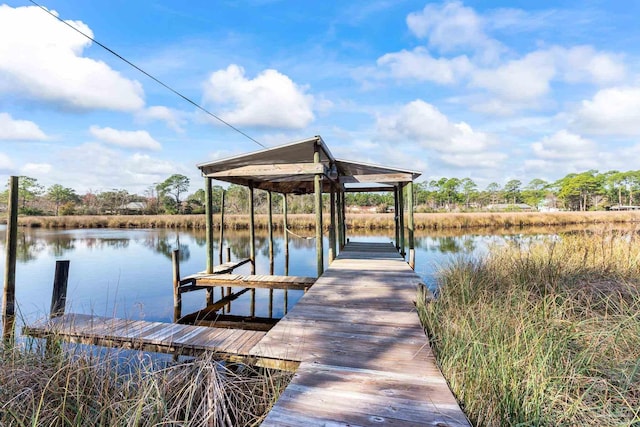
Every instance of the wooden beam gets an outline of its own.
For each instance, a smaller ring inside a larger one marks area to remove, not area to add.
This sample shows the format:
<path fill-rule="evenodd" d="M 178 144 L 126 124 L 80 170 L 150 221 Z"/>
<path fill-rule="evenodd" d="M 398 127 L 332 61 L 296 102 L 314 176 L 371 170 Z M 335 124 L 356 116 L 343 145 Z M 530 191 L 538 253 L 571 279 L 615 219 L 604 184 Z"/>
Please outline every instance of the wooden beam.
<path fill-rule="evenodd" d="M 219 242 L 219 263 L 222 264 L 223 262 L 223 254 L 224 232 L 224 222 L 225 202 L 225 198 L 226 190 L 223 190 L 221 193 L 220 219 Z"/>
<path fill-rule="evenodd" d="M 378 186 L 376 187 L 355 187 L 345 188 L 344 191 L 349 193 L 362 192 L 393 192 L 395 187 L 391 186 Z"/>
<path fill-rule="evenodd" d="M 323 163 L 292 163 L 288 164 L 270 164 L 245 166 L 207 174 L 206 176 L 213 178 L 231 177 L 233 176 L 238 177 L 279 176 L 307 175 L 324 174 L 326 169 Z"/>
<path fill-rule="evenodd" d="M 346 176 L 340 177 L 340 182 L 344 184 L 345 183 L 365 183 L 376 182 L 380 183 L 385 182 L 391 182 L 395 183 L 400 182 L 409 182 L 413 180 L 413 175 L 409 173 L 389 173 L 387 174 L 372 174 L 360 175 Z"/>
<path fill-rule="evenodd" d="M 284 274 L 288 276 L 289 268 L 289 247 L 288 224 L 288 205 L 287 194 L 283 194 L 283 227 L 284 247 L 285 263 L 284 270 Z"/>
<path fill-rule="evenodd" d="M 274 271 L 274 255 L 273 232 L 273 216 L 272 195 L 271 191 L 267 191 L 268 226 L 269 262 L 270 267 L 269 270 L 269 274 L 273 275 Z"/>
<path fill-rule="evenodd" d="M 404 190 L 402 184 L 398 184 L 398 203 L 399 207 L 398 214 L 399 221 L 400 239 L 400 252 L 403 257 L 406 255 L 405 249 L 405 234 L 404 227 L 405 229 L 404 216 Z"/>
<path fill-rule="evenodd" d="M 64 314 L 66 305 L 67 288 L 70 260 L 58 260 L 56 263 L 54 278 L 50 313 L 50 317 L 58 317 Z"/>

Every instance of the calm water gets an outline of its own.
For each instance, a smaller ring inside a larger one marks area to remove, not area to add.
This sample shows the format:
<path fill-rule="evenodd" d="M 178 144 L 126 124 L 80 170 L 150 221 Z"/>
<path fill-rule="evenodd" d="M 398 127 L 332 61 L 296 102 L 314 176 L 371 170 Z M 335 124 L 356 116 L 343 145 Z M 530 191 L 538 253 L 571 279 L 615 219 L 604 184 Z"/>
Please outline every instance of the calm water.
<path fill-rule="evenodd" d="M 18 327 L 24 322 L 30 322 L 48 315 L 50 303 L 55 260 L 70 259 L 67 312 L 72 312 L 169 322 L 173 320 L 172 276 L 171 253 L 176 248 L 181 249 L 181 272 L 183 276 L 205 270 L 205 232 L 146 229 L 98 229 L 66 230 L 20 229 L 16 285 L 16 300 L 19 312 Z M 425 235 L 416 238 L 416 270 L 429 286 L 433 286 L 433 274 L 436 269 L 456 254 L 478 255 L 485 251 L 490 243 L 521 238 L 517 236 L 485 236 L 467 235 L 438 237 Z M 289 275 L 316 276 L 315 241 L 295 238 L 290 239 Z M 247 258 L 249 251 L 249 233 L 226 233 L 224 247 L 232 247 L 232 259 Z M 256 234 L 256 274 L 269 274 L 268 241 L 266 235 Z M 183 294 L 182 314 L 187 314 L 204 307 L 205 299 L 204 290 Z M 274 274 L 285 274 L 284 243 L 281 233 L 274 236 Z M 250 315 L 250 293 L 246 293 L 232 303 L 231 314 Z M 258 290 L 256 297 L 256 316 L 268 316 L 268 290 Z M 391 235 L 350 233 L 348 237 L 353 240 L 392 241 Z M 281 317 L 284 312 L 284 296 L 282 290 L 274 290 L 273 317 Z M 302 295 L 302 291 L 289 291 L 288 298 L 289 309 Z M 1 225 L 0 254 L 3 260 L 5 255 L 4 238 L 5 229 Z M 240 274 L 249 274 L 249 266 L 245 265 L 235 271 Z M 219 246 L 215 242 L 216 264 Z M 4 261 L 0 268 L 4 270 Z"/>

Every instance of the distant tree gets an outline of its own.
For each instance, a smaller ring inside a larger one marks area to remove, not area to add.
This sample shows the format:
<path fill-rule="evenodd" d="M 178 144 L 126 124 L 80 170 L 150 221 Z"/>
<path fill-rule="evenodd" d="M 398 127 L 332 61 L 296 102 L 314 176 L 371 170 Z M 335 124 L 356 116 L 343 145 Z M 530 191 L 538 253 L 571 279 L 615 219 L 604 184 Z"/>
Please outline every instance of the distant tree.
<path fill-rule="evenodd" d="M 107 213 L 116 214 L 124 205 L 130 201 L 130 195 L 127 190 L 121 189 L 113 189 L 113 190 L 102 192 L 96 196 L 99 204 L 99 209 L 101 213 Z"/>
<path fill-rule="evenodd" d="M 60 205 L 71 202 L 72 203 L 80 200 L 78 196 L 73 189 L 63 186 L 59 184 L 53 184 L 47 191 L 46 197 L 55 204 L 55 215 L 58 216 L 59 210 Z"/>
<path fill-rule="evenodd" d="M 534 178 L 526 185 L 522 191 L 522 198 L 524 202 L 534 207 L 538 206 L 545 199 L 546 191 L 547 193 L 548 182 L 539 178 Z"/>
<path fill-rule="evenodd" d="M 500 186 L 499 184 L 495 182 L 491 182 L 486 188 L 487 193 L 489 193 L 491 203 L 495 205 L 498 201 L 500 192 Z"/>
<path fill-rule="evenodd" d="M 182 203 L 181 196 L 188 190 L 190 181 L 188 177 L 178 174 L 173 174 L 163 182 L 157 185 L 156 189 L 161 196 L 160 198 L 171 196 L 175 202 L 175 206 L 178 212 L 182 212 Z"/>
<path fill-rule="evenodd" d="M 472 200 L 473 196 L 477 194 L 477 186 L 475 182 L 469 178 L 465 178 L 460 181 L 465 201 L 465 208 L 469 208 L 471 200 Z"/>
<path fill-rule="evenodd" d="M 520 200 L 521 192 L 520 188 L 522 184 L 518 179 L 512 179 L 505 184 L 504 189 L 504 196 L 508 203 L 510 202 L 515 204 Z"/>
<path fill-rule="evenodd" d="M 19 202 L 22 210 L 26 209 L 27 202 L 34 200 L 37 196 L 41 195 L 44 191 L 44 187 L 36 181 L 37 179 L 25 176 L 20 176 L 18 184 L 18 192 Z"/>

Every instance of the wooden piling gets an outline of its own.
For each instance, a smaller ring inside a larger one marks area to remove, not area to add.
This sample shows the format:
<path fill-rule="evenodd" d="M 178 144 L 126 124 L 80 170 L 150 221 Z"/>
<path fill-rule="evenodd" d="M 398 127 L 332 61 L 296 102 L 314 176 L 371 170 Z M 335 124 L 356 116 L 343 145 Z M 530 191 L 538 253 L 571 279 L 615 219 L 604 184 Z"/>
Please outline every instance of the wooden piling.
<path fill-rule="evenodd" d="M 337 197 L 337 228 L 338 248 L 341 252 L 344 246 L 344 236 L 343 232 L 344 220 L 342 213 L 342 206 L 344 202 L 344 193 L 341 191 L 339 189 L 336 195 Z"/>
<path fill-rule="evenodd" d="M 395 235 L 395 244 L 396 250 L 400 251 L 400 234 L 399 213 L 400 209 L 399 208 L 399 201 L 398 190 L 397 186 L 394 186 L 394 213 Z"/>
<path fill-rule="evenodd" d="M 224 233 L 224 223 L 225 201 L 225 196 L 226 192 L 224 189 L 221 194 L 220 221 L 219 244 L 219 263 L 222 264 L 223 255 Z"/>
<path fill-rule="evenodd" d="M 267 195 L 268 227 L 268 233 L 269 255 L 269 274 L 272 275 L 274 274 L 274 257 L 273 234 L 273 214 L 272 199 L 272 195 L 271 191 L 267 191 Z"/>
<path fill-rule="evenodd" d="M 212 203 L 212 179 L 208 177 L 205 177 L 205 205 L 206 227 L 206 270 L 207 274 L 211 274 L 213 271 L 214 265 L 213 256 L 213 226 Z"/>
<path fill-rule="evenodd" d="M 249 228 L 250 236 L 250 250 L 251 270 L 251 274 L 255 274 L 256 270 L 255 249 L 255 215 L 254 192 L 253 183 L 249 181 L 250 214 L 250 224 Z"/>
<path fill-rule="evenodd" d="M 322 220 L 322 182 L 321 184 L 322 174 L 315 174 L 314 179 L 315 208 L 316 224 L 316 235 L 315 233 L 316 245 L 317 271 L 317 276 L 320 277 L 324 271 L 323 254 L 323 240 L 322 229 L 323 225 Z M 317 142 L 314 145 L 314 163 L 320 163 L 320 148 Z"/>
<path fill-rule="evenodd" d="M 399 232 L 400 252 L 403 257 L 406 255 L 405 248 L 405 242 L 404 219 L 404 192 L 403 185 L 399 183 L 398 188 L 398 201 L 399 209 L 398 214 L 399 228 Z"/>
<path fill-rule="evenodd" d="M 411 268 L 415 270 L 415 260 L 414 237 L 414 186 L 412 181 L 407 183 L 407 200 L 408 222 L 408 234 L 409 256 L 409 264 Z"/>
<path fill-rule="evenodd" d="M 70 260 L 57 260 L 56 264 L 54 276 L 52 297 L 51 301 L 50 316 L 52 318 L 61 316 L 65 313 L 66 304 L 67 288 Z"/>
<path fill-rule="evenodd" d="M 346 194 L 343 190 L 342 193 L 342 204 L 341 208 L 342 222 L 343 246 L 347 241 L 347 230 L 346 209 Z"/>
<path fill-rule="evenodd" d="M 174 308 L 174 320 L 176 323 L 181 316 L 182 297 L 180 291 L 180 282 L 179 249 L 177 249 L 172 252 L 173 281 Z"/>
<path fill-rule="evenodd" d="M 232 248 L 228 247 L 226 249 L 226 262 L 229 263 L 231 262 L 231 249 Z"/>
<path fill-rule="evenodd" d="M 336 253 L 336 237 L 335 222 L 336 210 L 335 206 L 336 202 L 336 198 L 334 185 L 332 183 L 330 193 L 330 216 L 329 239 L 329 245 L 328 262 L 331 263 L 335 259 Z"/>
<path fill-rule="evenodd" d="M 283 230 L 284 246 L 285 264 L 284 271 L 284 275 L 288 275 L 289 265 L 289 243 L 288 220 L 287 218 L 288 214 L 288 207 L 287 194 L 283 194 Z"/>
<path fill-rule="evenodd" d="M 18 182 L 19 178 L 12 175 L 9 179 L 9 193 L 7 210 L 8 214 L 6 238 L 6 261 L 5 266 L 2 319 L 3 323 L 3 340 L 8 343 L 12 343 L 14 336 L 15 314 L 15 280 L 17 249 L 17 242 L 18 226 L 17 222 L 18 216 Z"/>

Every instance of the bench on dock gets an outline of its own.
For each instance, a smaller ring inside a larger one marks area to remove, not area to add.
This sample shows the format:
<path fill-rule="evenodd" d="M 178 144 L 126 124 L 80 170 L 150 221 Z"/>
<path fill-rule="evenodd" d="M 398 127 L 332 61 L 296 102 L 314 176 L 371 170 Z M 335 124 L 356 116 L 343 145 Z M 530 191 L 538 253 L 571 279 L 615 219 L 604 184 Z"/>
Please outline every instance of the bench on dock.
<path fill-rule="evenodd" d="M 229 261 L 216 266 L 213 268 L 213 272 L 210 274 L 218 275 L 231 273 L 237 268 L 252 261 L 251 259 L 248 258 L 235 261 Z M 190 284 L 194 282 L 196 278 L 202 275 L 207 275 L 207 273 L 203 272 L 192 275 L 180 279 L 180 286 Z"/>
<path fill-rule="evenodd" d="M 198 273 L 184 278 L 180 282 L 186 284 L 180 287 L 181 292 L 187 292 L 192 290 L 203 289 L 216 286 L 249 288 L 256 289 L 277 289 L 306 290 L 314 284 L 316 279 L 311 277 L 295 276 L 263 275 L 215 274 Z"/>
<path fill-rule="evenodd" d="M 219 353 L 223 359 L 234 361 L 246 361 L 253 358 L 248 357 L 249 350 L 264 337 L 265 332 L 259 331 L 222 328 L 136 320 L 130 320 L 89 315 L 69 313 L 23 327 L 23 334 L 41 338 L 52 337 L 75 343 L 132 349 L 156 352 L 164 352 L 188 355 L 195 355 L 208 351 Z"/>

